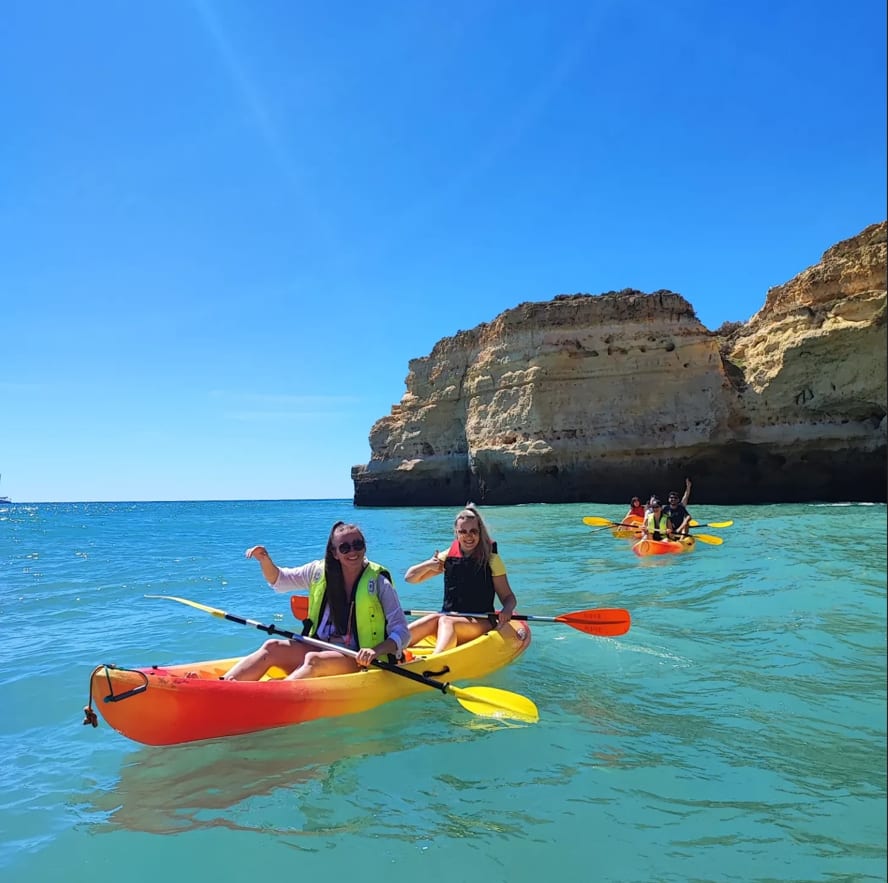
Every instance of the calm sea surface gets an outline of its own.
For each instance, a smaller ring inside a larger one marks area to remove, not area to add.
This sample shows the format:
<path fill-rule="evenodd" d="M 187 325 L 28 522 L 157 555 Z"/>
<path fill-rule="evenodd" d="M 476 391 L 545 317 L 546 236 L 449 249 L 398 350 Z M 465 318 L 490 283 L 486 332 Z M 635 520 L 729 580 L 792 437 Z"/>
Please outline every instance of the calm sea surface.
<path fill-rule="evenodd" d="M 52 504 L 0 506 L 0 699 L 0 878 L 5 882 L 61 879 L 73 883 L 272 879 L 474 881 L 886 880 L 886 510 L 884 506 L 689 507 L 699 521 L 735 520 L 731 528 L 698 530 L 725 538 L 722 546 L 699 544 L 692 554 L 639 560 L 624 542 L 583 525 L 583 515 L 619 518 L 625 508 L 597 504 L 494 507 L 485 510 L 523 612 L 548 616 L 592 607 L 623 606 L 633 613 L 632 629 L 621 638 L 596 638 L 560 624 L 535 624 L 531 649 L 515 664 L 483 682 L 533 698 L 542 713 L 538 725 L 505 724 L 475 716 L 435 690 L 369 713 L 242 737 L 167 748 L 140 747 L 100 722 L 98 730 L 81 725 L 91 669 L 104 661 L 128 666 L 198 660 L 245 653 L 262 643 L 263 634 L 145 594 L 176 594 L 243 616 L 294 628 L 285 597 L 270 591 L 243 549 L 263 542 L 279 564 L 297 564 L 320 556 L 334 520 L 355 520 L 366 532 L 370 556 L 392 569 L 405 607 L 437 607 L 442 580 L 409 587 L 401 578 L 407 567 L 448 543 L 453 509 L 358 509 L 346 501 Z"/>

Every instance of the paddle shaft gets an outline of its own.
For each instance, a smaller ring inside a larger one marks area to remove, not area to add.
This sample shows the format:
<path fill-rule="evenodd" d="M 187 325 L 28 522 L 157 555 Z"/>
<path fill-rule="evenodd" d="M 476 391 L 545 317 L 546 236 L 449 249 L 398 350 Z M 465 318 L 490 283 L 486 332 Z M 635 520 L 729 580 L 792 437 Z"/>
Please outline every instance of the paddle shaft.
<path fill-rule="evenodd" d="M 615 522 L 605 518 L 597 516 L 588 516 L 583 518 L 583 522 L 590 526 L 595 526 L 599 530 L 619 528 L 633 528 L 639 530 L 643 530 L 643 523 L 637 523 Z M 688 524 L 692 527 L 704 526 L 720 528 L 732 526 L 734 521 L 715 522 L 702 525 L 695 520 L 691 520 Z M 598 532 L 594 530 L 591 532 Z"/>
<path fill-rule="evenodd" d="M 412 616 L 437 615 L 443 615 L 456 617 L 483 618 L 499 615 L 495 612 L 483 613 L 469 613 L 448 611 L 444 612 L 431 610 L 404 610 L 405 615 Z M 573 616 L 579 619 L 583 614 L 568 614 L 558 617 L 550 617 L 546 616 L 517 614 L 513 613 L 510 619 L 519 621 L 565 623 L 570 624 L 569 617 Z M 589 622 L 607 622 L 606 618 L 594 617 L 589 619 Z M 602 613 L 606 615 L 607 611 L 585 611 L 586 614 Z M 625 613 L 621 609 L 620 614 Z"/>
<path fill-rule="evenodd" d="M 617 608 L 599 608 L 567 613 L 552 617 L 548 616 L 528 615 L 513 613 L 511 619 L 520 621 L 549 622 L 568 625 L 587 634 L 603 637 L 614 637 L 625 633 L 630 629 L 631 617 L 628 610 Z M 290 609 L 297 620 L 304 620 L 308 614 L 308 597 L 294 594 L 290 598 Z M 447 615 L 484 619 L 498 616 L 497 612 L 479 613 L 459 613 L 451 612 Z M 407 616 L 445 615 L 441 611 L 404 610 Z"/>
<path fill-rule="evenodd" d="M 586 525 L 599 527 L 602 529 L 611 529 L 621 527 L 642 529 L 642 523 L 638 522 L 615 522 L 602 517 L 587 516 L 582 519 Z"/>
<path fill-rule="evenodd" d="M 590 532 L 612 531 L 617 528 L 630 529 L 640 531 L 642 530 L 642 525 L 635 523 L 624 523 L 612 523 L 607 526 L 594 529 Z"/>
<path fill-rule="evenodd" d="M 622 523 L 614 522 L 609 522 L 607 519 L 599 517 L 589 516 L 582 520 L 588 525 L 598 525 L 604 522 L 607 528 L 622 527 L 629 527 L 634 526 Z M 723 542 L 723 538 L 712 535 L 695 533 L 691 535 L 705 544 L 716 545 L 721 545 Z M 638 529 L 643 529 L 643 526 L 637 525 Z"/>

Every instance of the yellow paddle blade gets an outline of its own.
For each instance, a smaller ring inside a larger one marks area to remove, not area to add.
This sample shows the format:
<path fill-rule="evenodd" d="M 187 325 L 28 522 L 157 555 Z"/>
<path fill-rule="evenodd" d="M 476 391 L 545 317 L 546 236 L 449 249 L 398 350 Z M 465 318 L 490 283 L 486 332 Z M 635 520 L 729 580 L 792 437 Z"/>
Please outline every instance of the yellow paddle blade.
<path fill-rule="evenodd" d="M 610 526 L 618 523 L 611 520 L 600 517 L 591 516 L 583 517 L 583 523 L 592 526 Z"/>
<path fill-rule="evenodd" d="M 720 545 L 725 541 L 720 537 L 704 534 L 695 533 L 692 536 L 701 542 L 712 545 Z"/>
<path fill-rule="evenodd" d="M 732 526 L 734 522 L 730 520 L 719 522 L 707 523 L 704 525 L 693 519 L 689 523 L 691 527 L 705 526 L 715 528 L 724 528 Z"/>
<path fill-rule="evenodd" d="M 535 704 L 527 697 L 504 690 L 484 686 L 460 688 L 448 683 L 447 692 L 452 694 L 464 708 L 477 715 L 498 718 L 507 718 L 535 724 L 539 719 L 539 713 Z"/>
<path fill-rule="evenodd" d="M 175 596 L 159 595 L 145 595 L 146 598 L 169 600 L 174 601 L 201 610 L 217 617 L 225 618 L 226 615 L 224 611 L 204 605 L 194 601 Z"/>

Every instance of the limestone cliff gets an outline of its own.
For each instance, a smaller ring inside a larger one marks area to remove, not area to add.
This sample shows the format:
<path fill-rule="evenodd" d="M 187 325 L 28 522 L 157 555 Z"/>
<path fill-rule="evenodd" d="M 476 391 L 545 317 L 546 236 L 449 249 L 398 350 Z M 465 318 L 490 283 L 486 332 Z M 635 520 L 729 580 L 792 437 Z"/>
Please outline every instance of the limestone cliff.
<path fill-rule="evenodd" d="M 886 227 L 884 221 L 827 250 L 820 261 L 787 283 L 769 290 L 763 307 L 748 323 L 717 333 L 705 329 L 684 297 L 668 291 L 562 295 L 546 302 L 522 304 L 475 328 L 441 340 L 428 356 L 410 361 L 404 397 L 370 430 L 371 462 L 352 468 L 356 505 L 461 505 L 468 499 L 489 505 L 526 502 L 627 501 L 630 494 L 681 486 L 686 475 L 694 479 L 694 498 L 701 502 L 730 503 L 857 499 L 886 500 Z"/>

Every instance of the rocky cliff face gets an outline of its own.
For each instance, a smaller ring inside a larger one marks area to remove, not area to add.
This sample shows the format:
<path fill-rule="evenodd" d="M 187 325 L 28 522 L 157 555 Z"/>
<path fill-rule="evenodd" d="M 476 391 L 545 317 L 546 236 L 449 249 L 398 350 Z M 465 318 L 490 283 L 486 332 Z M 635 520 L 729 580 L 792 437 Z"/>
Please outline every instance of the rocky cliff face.
<path fill-rule="evenodd" d="M 371 428 L 371 462 L 352 468 L 356 505 L 461 505 L 469 499 L 488 505 L 526 502 L 627 501 L 630 494 L 681 486 L 686 475 L 694 478 L 694 499 L 712 503 L 886 499 L 886 229 L 884 221 L 827 250 L 820 261 L 786 284 L 769 290 L 763 308 L 747 323 L 722 334 L 705 329 L 684 297 L 668 291 L 562 295 L 547 302 L 522 304 L 473 329 L 439 341 L 428 356 L 411 361 L 403 400 Z"/>

